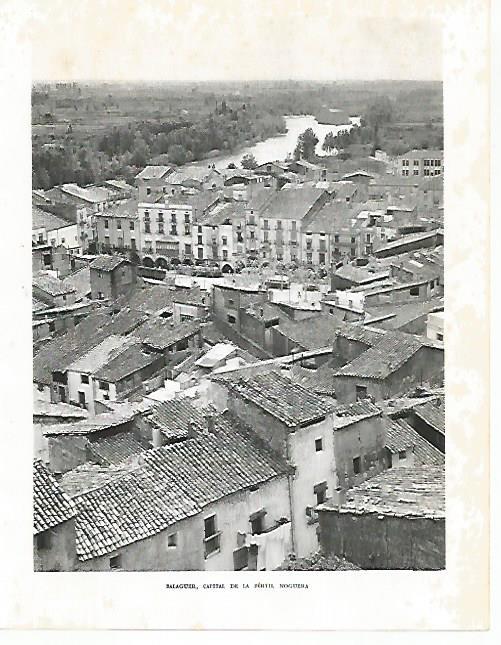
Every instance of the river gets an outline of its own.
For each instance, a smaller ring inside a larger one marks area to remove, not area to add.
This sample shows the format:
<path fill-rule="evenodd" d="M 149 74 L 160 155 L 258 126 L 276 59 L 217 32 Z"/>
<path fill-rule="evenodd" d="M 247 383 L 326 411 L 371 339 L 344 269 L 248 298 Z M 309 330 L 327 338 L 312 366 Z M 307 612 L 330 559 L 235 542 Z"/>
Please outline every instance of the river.
<path fill-rule="evenodd" d="M 321 156 L 325 154 L 322 147 L 326 134 L 331 131 L 335 134 L 342 130 L 349 130 L 352 126 L 360 124 L 360 117 L 350 117 L 351 124 L 338 126 L 320 124 L 313 115 L 304 115 L 300 116 L 285 116 L 287 133 L 272 137 L 248 147 L 243 148 L 239 152 L 210 159 L 210 162 L 215 164 L 217 169 L 226 169 L 229 163 L 233 163 L 239 168 L 242 157 L 246 154 L 253 154 L 259 164 L 277 160 L 283 161 L 288 155 L 292 155 L 297 143 L 298 136 L 308 128 L 312 128 L 319 140 L 316 149 L 316 153 Z"/>

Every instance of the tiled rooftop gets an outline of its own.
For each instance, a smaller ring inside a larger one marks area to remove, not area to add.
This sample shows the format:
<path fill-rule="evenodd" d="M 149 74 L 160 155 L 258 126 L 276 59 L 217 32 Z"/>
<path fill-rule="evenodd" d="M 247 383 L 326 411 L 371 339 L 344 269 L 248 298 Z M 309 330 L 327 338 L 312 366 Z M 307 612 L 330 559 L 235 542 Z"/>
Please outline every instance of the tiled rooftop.
<path fill-rule="evenodd" d="M 416 406 L 413 411 L 416 416 L 427 424 L 443 434 L 445 434 L 445 406 L 443 400 L 442 400 L 440 405 L 436 405 L 441 401 L 430 402 L 432 401 L 427 402 L 422 405 Z"/>
<path fill-rule="evenodd" d="M 78 512 L 76 521 L 77 555 L 83 561 L 109 553 L 126 545 L 152 536 L 179 521 L 197 514 L 203 507 L 225 496 L 267 481 L 288 471 L 287 464 L 268 448 L 252 433 L 239 425 L 228 415 L 220 415 L 214 419 L 214 433 L 201 429 L 194 438 L 142 453 L 142 466 L 117 477 L 110 471 L 111 481 L 104 486 L 73 498 Z M 70 486 L 68 474 L 65 478 Z"/>
<path fill-rule="evenodd" d="M 171 441 L 188 438 L 190 422 L 199 428 L 205 427 L 205 423 L 202 415 L 198 409 L 192 405 L 188 399 L 182 398 L 176 398 L 155 406 L 148 420 L 148 422 L 159 428 L 167 440 Z"/>
<path fill-rule="evenodd" d="M 126 263 L 130 264 L 130 261 L 123 257 L 116 255 L 103 255 L 105 254 L 99 256 L 94 259 L 90 265 L 90 268 L 93 269 L 103 271 L 113 271 L 123 263 Z"/>
<path fill-rule="evenodd" d="M 65 403 L 54 403 L 35 399 L 33 402 L 33 416 L 65 418 L 79 418 L 83 419 L 88 417 L 89 415 L 88 411 L 79 407 Z"/>
<path fill-rule="evenodd" d="M 115 356 L 130 344 L 131 340 L 119 335 L 110 335 L 84 355 L 80 357 L 75 361 L 67 366 L 68 370 L 91 374 L 99 370 L 111 360 Z"/>
<path fill-rule="evenodd" d="M 410 446 L 414 446 L 414 461 L 415 465 L 428 465 L 445 466 L 445 455 L 439 450 L 425 439 L 402 418 L 396 419 L 391 419 L 384 416 L 384 421 L 387 439 L 386 446 L 391 452 L 396 453 Z"/>
<path fill-rule="evenodd" d="M 171 321 L 161 318 L 155 318 L 147 321 L 134 332 L 135 336 L 141 339 L 143 343 L 157 350 L 165 350 L 180 341 L 195 335 L 200 330 L 200 324 L 193 321 L 188 321 L 175 325 Z"/>
<path fill-rule="evenodd" d="M 45 272 L 38 272 L 34 274 L 33 273 L 32 282 L 33 287 L 36 287 L 54 297 L 70 294 L 75 292 L 74 288 L 66 284 L 60 279 Z"/>
<path fill-rule="evenodd" d="M 396 335 L 397 331 L 387 335 L 377 344 L 364 352 L 349 363 L 339 369 L 336 376 L 346 376 L 379 379 L 384 379 L 396 371 L 409 360 L 415 354 L 419 351 L 422 345 L 419 339 L 407 334 Z"/>
<path fill-rule="evenodd" d="M 73 225 L 73 223 L 34 206 L 32 208 L 32 230 L 34 231 L 38 229 L 44 229 L 48 232 Z"/>
<path fill-rule="evenodd" d="M 142 344 L 139 342 L 129 346 L 125 346 L 125 339 L 121 337 L 125 348 L 100 367 L 94 374 L 95 378 L 112 383 L 119 381 L 144 368 L 154 363 L 159 358 L 158 354 L 146 352 Z"/>
<path fill-rule="evenodd" d="M 304 187 L 300 190 L 294 191 L 276 191 L 271 201 L 267 202 L 259 215 L 265 219 L 302 220 L 318 202 L 325 191 L 321 189 L 310 187 Z"/>
<path fill-rule="evenodd" d="M 290 379 L 273 372 L 247 378 L 241 378 L 236 381 L 229 379 L 225 381 L 223 377 L 216 377 L 222 380 L 230 390 L 263 410 L 289 427 L 301 426 L 321 419 L 333 411 L 334 407 L 333 402 L 323 398 L 309 391 L 296 383 L 291 383 Z"/>
<path fill-rule="evenodd" d="M 334 430 L 339 430 L 364 420 L 377 416 L 381 416 L 381 412 L 377 406 L 367 401 L 359 401 L 355 403 L 336 406 L 333 417 L 334 419 Z"/>
<path fill-rule="evenodd" d="M 112 436 L 100 437 L 91 440 L 88 445 L 90 452 L 102 463 L 112 465 L 117 465 L 126 460 L 143 452 L 146 448 L 135 436 L 132 432 L 120 432 Z"/>
<path fill-rule="evenodd" d="M 444 468 L 439 466 L 423 466 L 411 468 L 404 467 L 390 469 L 347 491 L 346 503 L 341 506 L 338 512 L 359 514 L 372 513 L 379 515 L 387 515 L 397 517 L 420 517 L 434 519 L 445 519 L 445 475 Z M 333 510 L 332 505 L 326 505 L 327 509 Z"/>
<path fill-rule="evenodd" d="M 69 497 L 61 488 L 58 483 L 41 461 L 38 460 L 33 463 L 33 490 L 34 510 L 33 523 L 34 535 L 52 528 L 74 517 L 75 515 L 75 509 Z"/>
<path fill-rule="evenodd" d="M 141 179 L 145 180 L 156 179 L 161 179 L 165 175 L 171 170 L 171 166 L 165 166 L 159 165 L 157 166 L 147 166 L 140 172 L 136 175 L 135 179 Z"/>

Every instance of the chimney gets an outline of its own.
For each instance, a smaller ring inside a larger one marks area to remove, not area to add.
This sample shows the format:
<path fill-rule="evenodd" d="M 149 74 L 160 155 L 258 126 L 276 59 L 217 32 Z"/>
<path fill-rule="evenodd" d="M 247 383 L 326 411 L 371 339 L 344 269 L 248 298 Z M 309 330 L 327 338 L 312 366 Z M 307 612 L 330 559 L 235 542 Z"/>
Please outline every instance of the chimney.
<path fill-rule="evenodd" d="M 332 502 L 334 506 L 340 507 L 345 504 L 346 500 L 346 490 L 340 487 L 337 487 L 333 492 L 332 498 Z"/>
<path fill-rule="evenodd" d="M 214 433 L 215 430 L 214 415 L 209 413 L 205 415 L 205 417 L 207 424 L 207 428 L 210 433 Z"/>
<path fill-rule="evenodd" d="M 188 423 L 187 430 L 187 435 L 189 439 L 191 439 L 195 438 L 196 434 L 196 429 L 194 421 L 190 420 Z"/>
<path fill-rule="evenodd" d="M 153 448 L 157 448 L 162 446 L 163 442 L 162 439 L 162 435 L 160 429 L 156 427 L 152 427 L 152 440 Z"/>

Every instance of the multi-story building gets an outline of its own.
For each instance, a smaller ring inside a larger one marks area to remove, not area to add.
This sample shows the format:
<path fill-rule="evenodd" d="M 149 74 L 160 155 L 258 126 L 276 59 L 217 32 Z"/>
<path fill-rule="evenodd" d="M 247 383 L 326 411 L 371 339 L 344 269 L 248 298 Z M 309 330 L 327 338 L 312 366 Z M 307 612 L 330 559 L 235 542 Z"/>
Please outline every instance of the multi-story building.
<path fill-rule="evenodd" d="M 97 250 L 100 253 L 108 253 L 114 251 L 123 252 L 128 250 L 135 252 L 141 248 L 140 230 L 137 204 L 137 200 L 129 200 L 104 212 L 96 213 L 96 220 Z"/>
<path fill-rule="evenodd" d="M 443 158 L 443 150 L 429 150 L 423 149 L 421 150 L 412 150 L 397 158 L 397 174 L 406 177 L 424 177 L 440 175 L 444 173 Z"/>
<path fill-rule="evenodd" d="M 224 272 L 233 271 L 237 261 L 243 261 L 245 254 L 244 224 L 245 220 L 245 208 L 243 204 L 237 202 L 228 204 L 219 204 L 204 217 L 199 219 L 193 226 L 193 245 L 196 261 L 216 261 Z"/>
<path fill-rule="evenodd" d="M 184 261 L 190 263 L 194 261 L 193 242 L 193 226 L 198 220 L 203 218 L 220 199 L 215 192 L 208 191 L 195 195 L 180 195 L 168 200 L 162 197 L 157 202 L 142 202 L 138 203 L 139 228 L 141 239 L 141 246 L 140 255 L 145 266 L 152 266 L 167 267 L 169 263 L 176 264 Z"/>
<path fill-rule="evenodd" d="M 271 199 L 265 200 L 262 206 L 258 211 L 256 215 L 258 237 L 256 250 L 259 249 L 259 257 L 263 260 L 273 260 L 287 262 L 304 261 L 301 239 L 305 224 L 326 202 L 329 197 L 327 192 L 321 189 L 305 186 L 305 187 L 285 189 L 275 192 Z M 246 218 L 249 223 L 251 213 Z"/>

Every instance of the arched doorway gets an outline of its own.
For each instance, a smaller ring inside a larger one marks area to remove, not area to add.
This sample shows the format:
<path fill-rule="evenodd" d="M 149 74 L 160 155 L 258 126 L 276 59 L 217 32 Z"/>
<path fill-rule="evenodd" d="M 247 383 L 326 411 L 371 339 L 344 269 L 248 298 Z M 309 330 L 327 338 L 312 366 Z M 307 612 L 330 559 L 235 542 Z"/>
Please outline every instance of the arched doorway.
<path fill-rule="evenodd" d="M 164 269 L 168 269 L 168 263 L 166 259 L 162 257 L 158 257 L 156 260 L 155 264 L 157 268 Z"/>
<path fill-rule="evenodd" d="M 230 264 L 227 263 L 222 266 L 222 273 L 228 274 L 229 273 L 234 273 L 234 269 L 232 268 Z"/>
<path fill-rule="evenodd" d="M 142 258 L 142 265 L 146 267 L 153 268 L 154 268 L 155 264 L 152 258 L 151 258 L 147 256 Z"/>

